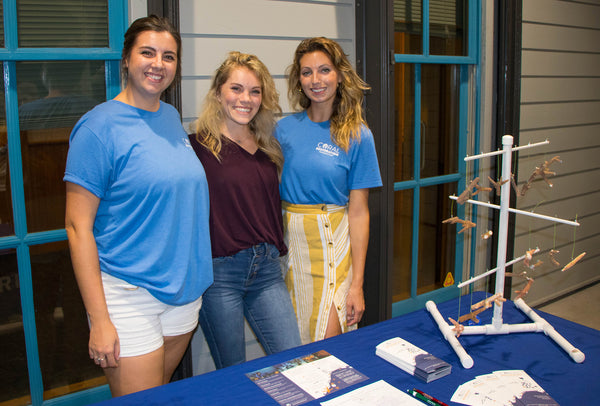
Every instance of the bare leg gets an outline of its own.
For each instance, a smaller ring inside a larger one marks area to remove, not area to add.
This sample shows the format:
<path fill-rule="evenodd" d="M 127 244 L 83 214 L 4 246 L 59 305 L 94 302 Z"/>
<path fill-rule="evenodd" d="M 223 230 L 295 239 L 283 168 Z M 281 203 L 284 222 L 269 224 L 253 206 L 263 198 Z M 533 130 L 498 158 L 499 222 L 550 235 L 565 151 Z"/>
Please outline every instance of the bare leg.
<path fill-rule="evenodd" d="M 122 357 L 119 361 L 119 366 L 115 368 L 104 368 L 105 374 L 108 380 L 111 391 L 113 397 L 121 396 L 158 386 L 169 382 L 174 371 L 184 354 L 193 332 L 191 332 L 177 336 L 164 337 L 164 346 L 148 354 L 132 357 Z"/>
<path fill-rule="evenodd" d="M 113 398 L 114 397 L 121 396 L 161 385 L 163 383 L 164 369 L 164 346 L 153 352 L 139 356 L 119 358 L 118 367 L 112 368 L 108 367 L 103 369 L 108 381 Z"/>
<path fill-rule="evenodd" d="M 340 335 L 342 332 L 338 317 L 337 311 L 334 304 L 332 303 L 329 315 L 327 327 L 324 338 L 334 337 L 332 336 Z"/>
<path fill-rule="evenodd" d="M 181 360 L 186 350 L 191 338 L 193 331 L 179 336 L 164 336 L 164 369 L 163 384 L 169 383 L 174 372 Z"/>

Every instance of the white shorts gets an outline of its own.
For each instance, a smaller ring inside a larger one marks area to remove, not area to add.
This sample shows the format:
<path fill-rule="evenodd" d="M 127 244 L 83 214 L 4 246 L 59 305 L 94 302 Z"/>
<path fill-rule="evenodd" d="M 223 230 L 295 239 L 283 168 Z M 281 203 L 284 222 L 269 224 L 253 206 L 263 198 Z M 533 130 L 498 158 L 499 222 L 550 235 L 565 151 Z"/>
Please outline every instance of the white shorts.
<path fill-rule="evenodd" d="M 119 337 L 121 357 L 132 357 L 150 353 L 160 348 L 164 344 L 163 336 L 178 336 L 192 331 L 197 327 L 199 311 L 202 303 L 202 297 L 191 303 L 181 306 L 174 306 L 163 303 L 150 294 L 147 290 L 102 272 L 102 281 L 110 318 L 117 331 Z"/>

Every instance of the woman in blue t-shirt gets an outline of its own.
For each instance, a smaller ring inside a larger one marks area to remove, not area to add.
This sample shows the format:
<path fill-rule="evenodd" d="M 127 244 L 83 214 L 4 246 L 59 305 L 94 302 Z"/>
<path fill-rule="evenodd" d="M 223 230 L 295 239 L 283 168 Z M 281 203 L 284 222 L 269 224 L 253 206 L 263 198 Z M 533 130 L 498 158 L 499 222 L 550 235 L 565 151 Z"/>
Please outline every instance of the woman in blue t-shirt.
<path fill-rule="evenodd" d="M 283 239 L 283 228 L 278 176 L 282 166 L 282 156 L 279 144 L 272 134 L 275 123 L 274 115 L 281 111 L 274 83 L 266 67 L 256 56 L 232 51 L 215 73 L 198 120 L 192 127 L 196 134 L 189 137 L 193 146 L 206 171 L 210 196 L 210 227 L 214 275 L 214 284 L 206 291 L 200 315 L 200 323 L 217 369 L 246 361 L 244 330 L 244 315 L 267 355 L 299 345 L 300 339 L 292 305 L 282 276 L 279 257 L 287 252 Z"/>
<path fill-rule="evenodd" d="M 64 179 L 66 183 L 66 228 L 74 271 L 89 320 L 90 331 L 89 356 L 104 370 L 113 396 L 119 396 L 167 383 L 181 359 L 196 326 L 203 292 L 213 282 L 208 227 L 208 187 L 204 171 L 193 151 L 175 108 L 160 101 L 160 96 L 180 73 L 180 35 L 166 19 L 152 16 L 135 20 L 126 32 L 121 63 L 126 86 L 115 98 L 99 105 L 82 117 L 72 131 Z"/>
<path fill-rule="evenodd" d="M 294 304 L 303 343 L 319 340 L 356 328 L 364 313 L 363 279 L 369 232 L 368 189 L 382 185 L 372 134 L 362 116 L 363 91 L 369 87 L 355 72 L 339 44 L 327 38 L 319 37 L 304 40 L 297 47 L 292 65 L 288 69 L 288 94 L 291 106 L 302 111 L 279 121 L 275 134 L 283 148 L 284 164 L 280 188 L 284 212 L 284 236 L 289 250 L 286 263 L 286 281 Z"/>

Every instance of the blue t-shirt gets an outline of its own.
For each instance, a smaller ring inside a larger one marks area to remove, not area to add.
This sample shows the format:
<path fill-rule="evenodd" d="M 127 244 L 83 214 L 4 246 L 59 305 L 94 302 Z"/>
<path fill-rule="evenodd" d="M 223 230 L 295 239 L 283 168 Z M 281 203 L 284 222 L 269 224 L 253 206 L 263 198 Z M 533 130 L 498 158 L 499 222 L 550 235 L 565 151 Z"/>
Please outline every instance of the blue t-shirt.
<path fill-rule="evenodd" d="M 176 110 L 171 106 L 161 102 L 158 112 L 142 110 L 112 99 L 96 107 L 81 118 L 72 131 L 64 180 L 84 187 L 100 199 L 93 230 L 98 250 L 101 271 L 146 289 L 162 302 L 173 305 L 182 305 L 197 299 L 213 281 L 209 229 L 209 209 L 208 186 L 204 170 L 193 150 Z"/>
<path fill-rule="evenodd" d="M 305 111 L 281 119 L 278 123 L 275 134 L 281 145 L 285 161 L 282 173 L 280 191 L 282 200 L 295 204 L 329 204 L 344 205 L 348 203 L 350 190 L 377 187 L 382 185 L 373 137 L 369 129 L 362 127 L 360 141 L 355 140 L 351 141 L 348 153 L 332 142 L 329 121 L 317 123 L 311 121 Z"/>

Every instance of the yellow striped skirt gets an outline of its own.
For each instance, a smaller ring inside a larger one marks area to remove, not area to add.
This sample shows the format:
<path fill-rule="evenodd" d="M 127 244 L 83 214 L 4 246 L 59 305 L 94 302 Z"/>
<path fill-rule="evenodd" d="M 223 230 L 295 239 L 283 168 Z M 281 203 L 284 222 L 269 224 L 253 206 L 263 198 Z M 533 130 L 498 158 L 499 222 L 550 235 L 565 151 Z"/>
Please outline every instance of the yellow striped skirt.
<path fill-rule="evenodd" d="M 324 339 L 330 312 L 333 302 L 343 332 L 356 329 L 356 325 L 348 327 L 346 323 L 346 298 L 352 279 L 352 267 L 347 206 L 328 205 L 324 204 L 314 205 L 299 205 L 282 202 L 284 227 L 284 239 L 289 251 L 284 260 L 284 268 L 285 278 L 297 316 L 302 344 Z"/>

